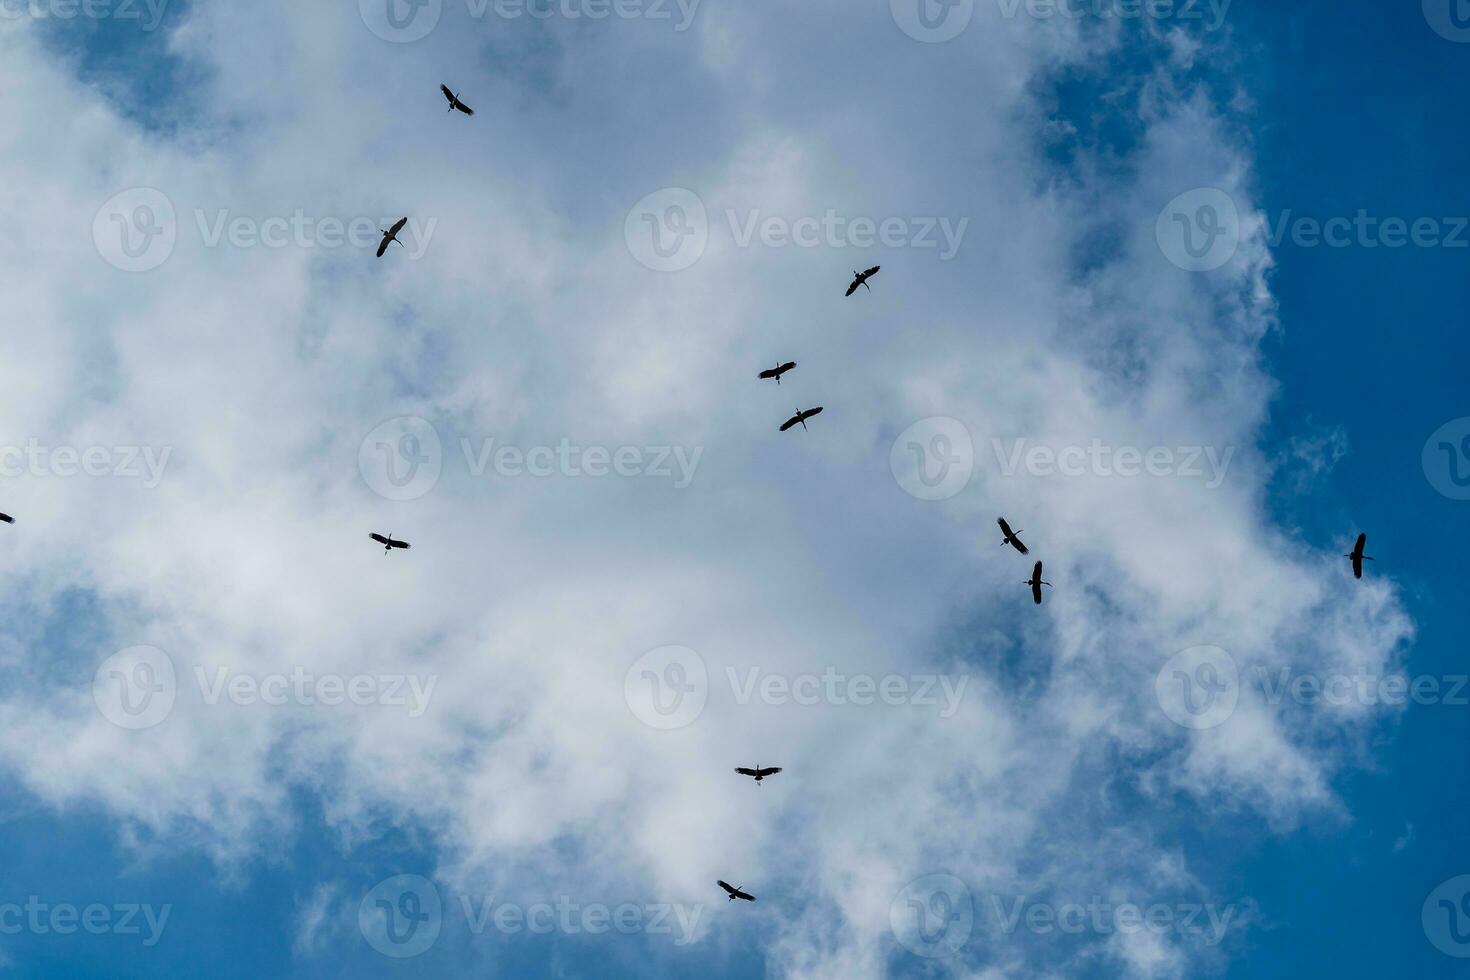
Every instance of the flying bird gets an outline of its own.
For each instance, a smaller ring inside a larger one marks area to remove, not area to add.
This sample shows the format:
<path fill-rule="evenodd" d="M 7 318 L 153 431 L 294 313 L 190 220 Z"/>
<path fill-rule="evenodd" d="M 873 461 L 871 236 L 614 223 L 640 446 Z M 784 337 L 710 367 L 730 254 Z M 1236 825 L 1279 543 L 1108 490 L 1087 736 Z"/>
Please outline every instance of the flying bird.
<path fill-rule="evenodd" d="M 391 533 L 387 536 L 376 533 L 371 533 L 369 538 L 385 546 L 385 554 L 394 549 L 408 550 L 411 546 L 408 542 L 394 539 Z"/>
<path fill-rule="evenodd" d="M 445 85 L 441 84 L 441 90 L 449 102 L 449 108 L 447 111 L 451 112 L 456 109 L 467 115 L 473 116 L 475 111 L 459 100 L 458 93 L 454 93 Z"/>
<path fill-rule="evenodd" d="M 1353 552 L 1346 555 L 1351 561 L 1355 578 L 1361 579 L 1363 568 L 1362 561 L 1367 560 L 1377 560 L 1364 554 L 1366 542 L 1366 534 L 1360 533 L 1357 539 Z"/>
<path fill-rule="evenodd" d="M 730 885 L 722 880 L 720 880 L 716 883 L 727 892 L 729 901 L 740 899 L 752 902 L 756 901 L 755 897 L 743 891 L 739 888 Z"/>
<path fill-rule="evenodd" d="M 849 297 L 861 286 L 866 287 L 871 293 L 871 288 L 868 284 L 868 279 L 877 274 L 880 270 L 881 266 L 875 266 L 861 273 L 854 271 L 854 280 L 848 288 L 845 295 Z"/>
<path fill-rule="evenodd" d="M 1018 537 L 1020 531 L 1013 531 L 1007 521 L 1002 517 L 997 519 L 997 522 L 1004 535 L 1002 546 L 1009 544 L 1013 546 L 1017 552 L 1023 555 L 1029 554 L 1029 550 Z"/>
<path fill-rule="evenodd" d="M 15 519 L 9 515 L 4 513 L 0 513 L 0 522 L 8 524 L 15 524 Z"/>
<path fill-rule="evenodd" d="M 767 380 L 774 379 L 779 386 L 782 375 L 793 369 L 797 366 L 795 361 L 777 365 L 777 367 L 763 371 L 759 375 L 760 380 Z"/>
<path fill-rule="evenodd" d="M 1041 586 L 1045 585 L 1052 588 L 1051 583 L 1043 581 L 1041 577 L 1043 573 L 1043 562 L 1038 560 L 1035 564 L 1032 577 L 1024 583 L 1031 587 L 1034 603 L 1040 605 L 1042 601 L 1042 597 Z"/>
<path fill-rule="evenodd" d="M 396 242 L 403 247 L 403 243 L 397 239 L 397 235 L 407 223 L 408 218 L 404 217 L 394 224 L 391 229 L 387 230 L 380 229 L 383 238 L 377 250 L 377 255 L 380 259 L 384 254 L 391 242 Z"/>
<path fill-rule="evenodd" d="M 759 785 L 764 778 L 782 771 L 781 767 L 753 768 L 738 767 L 734 771 L 740 774 L 753 777 L 756 783 Z"/>
<path fill-rule="evenodd" d="M 785 432 L 799 424 L 806 430 L 806 420 L 811 418 L 819 414 L 824 410 L 821 406 L 805 411 L 798 409 L 796 414 L 792 418 L 788 420 L 780 427 L 780 431 Z"/>

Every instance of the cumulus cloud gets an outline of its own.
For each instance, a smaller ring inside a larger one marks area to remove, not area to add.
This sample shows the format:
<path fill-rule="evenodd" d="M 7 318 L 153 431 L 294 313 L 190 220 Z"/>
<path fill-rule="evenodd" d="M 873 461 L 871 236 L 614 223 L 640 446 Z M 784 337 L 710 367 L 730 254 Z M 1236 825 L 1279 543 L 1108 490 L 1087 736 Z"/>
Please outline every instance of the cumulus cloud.
<path fill-rule="evenodd" d="M 6 767 L 49 804 L 100 803 L 124 833 L 158 846 L 203 848 L 237 873 L 300 819 L 291 792 L 312 792 L 349 849 L 387 826 L 412 827 L 440 852 L 439 879 L 464 889 L 703 902 L 721 876 L 762 895 L 755 907 L 709 909 L 699 943 L 757 942 L 777 974 L 811 977 L 875 976 L 914 962 L 890 920 L 904 887 L 932 872 L 962 881 L 974 904 L 974 938 L 944 963 L 979 976 L 1074 974 L 1099 960 L 1130 976 L 1182 976 L 1219 951 L 1180 931 L 1088 934 L 1071 947 L 1027 928 L 999 934 L 984 896 L 1114 897 L 1143 904 L 1216 901 L 1155 809 L 1188 807 L 1281 828 L 1337 807 L 1331 784 L 1379 712 L 1358 704 L 1295 713 L 1250 695 L 1220 725 L 1195 730 L 1172 721 L 1155 694 L 1158 671 L 1178 650 L 1211 644 L 1238 669 L 1392 667 L 1412 629 L 1387 580 L 1345 581 L 1338 542 L 1304 542 L 1269 516 L 1260 432 L 1274 388 L 1257 345 L 1276 322 L 1241 121 L 1197 74 L 1199 39 L 1003 16 L 981 3 L 963 35 L 938 45 L 907 38 L 882 4 L 703 5 L 686 32 L 663 22 L 476 19 L 454 2 L 429 38 L 397 45 L 373 36 L 350 4 L 198 3 L 167 22 L 169 54 L 200 78 L 171 127 L 145 126 L 19 20 L 0 24 L 0 143 L 11 309 L 26 316 L 0 372 L 6 445 L 169 448 L 161 480 L 33 472 L 7 483 L 11 564 L 6 619 L 53 623 L 2 652 L 14 675 L 0 701 Z M 703 256 L 676 273 L 645 269 L 624 240 L 629 208 L 667 186 L 693 190 L 709 217 Z M 1155 240 L 1160 208 L 1195 188 L 1219 188 L 1240 207 L 1238 248 L 1210 273 L 1179 269 Z M 156 269 L 124 273 L 100 256 L 93 223 L 109 197 L 142 186 L 162 193 L 176 214 L 174 251 Z M 697 459 L 687 488 L 666 477 L 475 474 L 497 448 L 556 447 L 573 445 Z M 164 651 L 177 674 L 175 703 L 159 724 L 131 731 L 99 709 L 93 674 L 113 652 L 143 644 Z M 695 650 L 708 678 L 704 710 L 686 726 L 660 731 L 629 709 L 629 667 L 666 644 Z M 972 478 L 948 500 L 921 500 L 894 478 L 890 450 L 911 422 L 952 418 L 969 437 Z M 423 418 L 442 446 L 438 483 L 409 501 L 388 499 L 364 441 L 386 418 Z M 371 679 L 365 704 L 207 694 L 226 676 Z M 852 677 L 965 681 L 953 705 L 853 703 Z M 950 260 L 937 248 L 853 244 L 853 220 L 966 228 Z M 412 251 L 325 244 L 322 222 L 377 225 L 407 213 L 423 232 Z M 1114 145 L 1054 96 L 1060 76 L 1089 79 L 1129 137 Z M 1022 528 L 1056 587 L 1036 609 L 1020 584 L 1030 566 L 997 545 L 996 514 Z M 296 951 L 308 957 L 341 932 L 323 926 L 340 895 L 327 883 L 302 903 Z M 810 249 L 741 230 L 832 214 L 846 230 Z M 841 695 L 805 704 L 759 691 L 835 675 Z M 386 696 L 393 677 L 435 680 L 421 713 Z M 1165 472 L 1128 475 L 1119 450 L 1168 451 Z M 882 263 L 873 293 L 842 299 L 849 270 Z M 810 432 L 775 432 L 794 407 L 827 406 Z M 1044 471 L 1016 444 L 1077 458 L 1080 470 Z M 755 372 L 788 357 L 801 365 L 779 388 L 757 385 Z M 412 551 L 383 557 L 366 538 L 371 529 L 410 539 Z M 787 770 L 758 790 L 729 771 L 757 763 Z M 474 120 L 444 114 L 442 80 L 478 109 Z M 271 217 L 285 222 L 285 245 L 253 242 Z M 1190 456 L 1216 460 L 1218 482 L 1187 472 Z"/>

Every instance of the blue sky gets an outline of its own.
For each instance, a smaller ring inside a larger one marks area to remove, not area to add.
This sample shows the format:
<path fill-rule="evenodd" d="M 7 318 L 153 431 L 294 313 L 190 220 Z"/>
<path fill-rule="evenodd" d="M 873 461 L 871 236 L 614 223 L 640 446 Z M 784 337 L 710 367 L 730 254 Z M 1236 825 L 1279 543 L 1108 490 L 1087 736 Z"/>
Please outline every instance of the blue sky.
<path fill-rule="evenodd" d="M 1270 702 L 1264 676 L 1462 678 L 1465 501 L 1456 499 L 1438 431 L 1469 414 L 1461 373 L 1468 245 L 1322 244 L 1299 220 L 1404 219 L 1470 244 L 1462 185 L 1470 143 L 1451 106 L 1470 48 L 1437 32 L 1434 5 L 1230 3 L 1217 31 L 1185 18 L 1074 20 L 995 0 L 974 0 L 956 37 L 927 36 L 906 2 L 743 7 L 628 4 L 628 18 L 477 16 L 456 0 L 422 39 L 385 29 L 378 0 L 298 8 L 172 1 L 154 31 L 122 15 L 0 21 L 0 79 L 7 91 L 0 202 L 19 233 L 0 249 L 15 290 L 0 445 L 100 450 L 102 470 L 78 477 L 53 461 L 4 474 L 10 562 L 0 658 L 0 973 L 28 977 L 849 976 L 1456 976 L 1470 974 L 1431 895 L 1463 895 L 1470 705 Z M 1007 446 L 1079 451 L 1091 444 L 1171 453 L 1161 476 L 1006 465 Z M 1222 202 L 1239 211 L 1218 264 L 1190 272 L 1169 218 Z M 1095 896 L 1224 929 L 1045 926 Z M 369 704 L 332 706 L 298 692 L 274 706 L 247 692 L 300 673 L 369 685 Z M 1236 672 L 1231 712 L 1199 715 L 1168 685 L 1218 663 Z M 997 548 L 996 514 L 1019 526 L 1056 587 L 1036 609 L 1020 584 L 1030 561 Z M 105 917 L 98 935 L 5 923 L 29 898 Z M 560 904 L 637 918 L 627 931 L 520 925 L 529 909 Z M 421 953 L 385 934 L 373 909 L 421 910 L 426 887 L 441 904 Z M 829 674 L 901 685 L 896 701 L 857 706 L 850 685 L 803 702 L 788 693 Z M 135 728 L 126 685 L 160 677 L 169 707 Z M 118 251 L 113 234 L 161 220 L 168 250 Z M 410 241 L 376 261 L 377 229 L 407 211 Z M 1341 556 L 1361 529 L 1376 560 L 1356 583 Z M 851 270 L 882 263 L 872 291 L 841 297 Z M 821 403 L 810 432 L 775 433 L 793 409 Z M 894 242 L 863 243 L 853 220 L 896 223 Z M 759 788 L 729 772 L 754 763 L 787 770 Z M 368 530 L 411 538 L 413 550 L 384 557 Z M 775 389 L 753 375 L 788 357 L 800 365 Z M 755 906 L 726 904 L 716 877 L 755 891 Z M 1004 910 L 1036 907 L 1042 924 L 1005 927 Z M 446 115 L 441 80 L 478 111 Z M 1196 448 L 1218 482 L 1176 465 Z M 332 245 L 331 222 L 365 237 Z"/>

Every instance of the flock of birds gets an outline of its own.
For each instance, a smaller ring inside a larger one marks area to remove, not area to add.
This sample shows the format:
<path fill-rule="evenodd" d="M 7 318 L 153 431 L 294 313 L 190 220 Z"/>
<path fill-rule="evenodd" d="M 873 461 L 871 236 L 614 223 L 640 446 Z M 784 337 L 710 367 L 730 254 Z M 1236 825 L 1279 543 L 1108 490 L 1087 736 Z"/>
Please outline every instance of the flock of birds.
<path fill-rule="evenodd" d="M 1019 539 L 1020 530 L 1013 530 L 1005 518 L 1000 516 L 997 521 L 1003 536 L 1001 547 L 1009 545 L 1022 555 L 1029 555 L 1029 548 Z M 1353 551 L 1344 556 L 1351 560 L 1354 578 L 1362 579 L 1363 562 L 1376 560 L 1364 553 L 1367 537 L 1360 532 Z M 386 230 L 379 229 L 383 236 L 375 254 L 381 259 L 392 243 L 403 244 L 397 237 L 409 220 L 406 215 Z M 1037 559 L 1030 578 L 1023 583 L 1029 587 L 1035 604 L 1042 604 L 1042 586 L 1054 587 L 1043 579 L 1043 562 Z M 807 421 L 823 412 L 823 406 L 798 411 L 779 427 L 784 433 L 799 425 L 807 431 Z M 862 272 L 855 271 L 844 296 L 850 297 L 860 288 L 872 289 L 868 281 L 880 271 L 881 266 L 874 266 Z M 752 778 L 758 787 L 766 778 L 783 771 L 781 767 L 737 767 L 734 772 Z M 374 532 L 368 536 L 384 548 L 384 554 L 411 548 L 410 542 Z M 759 372 L 759 380 L 774 380 L 779 387 L 783 376 L 797 367 L 796 361 L 789 361 Z M 467 105 L 446 85 L 441 85 L 441 91 L 449 103 L 448 112 L 457 111 L 472 117 L 475 111 Z M 757 898 L 739 887 L 720 880 L 716 883 L 727 893 L 729 901 L 740 900 L 754 902 Z M 14 525 L 15 519 L 8 514 L 0 513 L 0 522 Z"/>

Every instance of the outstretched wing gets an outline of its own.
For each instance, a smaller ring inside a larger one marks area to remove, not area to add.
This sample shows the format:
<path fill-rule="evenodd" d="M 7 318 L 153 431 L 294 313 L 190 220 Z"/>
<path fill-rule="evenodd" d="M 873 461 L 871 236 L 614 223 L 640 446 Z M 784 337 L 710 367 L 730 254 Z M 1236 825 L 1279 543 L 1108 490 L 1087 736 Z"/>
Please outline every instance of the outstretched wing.
<path fill-rule="evenodd" d="M 763 777 L 782 772 L 782 767 L 768 767 L 759 770 L 757 774 Z"/>
<path fill-rule="evenodd" d="M 398 549 L 407 550 L 411 548 L 411 545 L 405 541 L 391 541 L 390 547 Z"/>
<path fill-rule="evenodd" d="M 1007 521 L 1002 517 L 997 519 L 997 523 L 1003 532 L 1004 536 L 1008 538 L 1012 536 L 1012 531 Z"/>
<path fill-rule="evenodd" d="M 395 236 L 402 230 L 408 221 L 408 217 L 403 217 L 392 226 L 390 230 L 390 235 Z"/>
<path fill-rule="evenodd" d="M 794 361 L 783 364 L 777 369 L 780 373 L 784 373 L 795 368 L 798 365 Z"/>
<path fill-rule="evenodd" d="M 0 522 L 3 522 L 7 524 L 14 524 L 15 522 L 14 518 L 7 514 L 0 513 Z"/>
<path fill-rule="evenodd" d="M 1361 532 L 1357 539 L 1355 550 L 1356 553 L 1361 554 L 1364 552 L 1366 544 L 1366 534 Z"/>
<path fill-rule="evenodd" d="M 384 234 L 382 241 L 381 241 L 376 253 L 377 257 L 381 258 L 385 253 L 389 245 L 390 238 Z"/>
<path fill-rule="evenodd" d="M 881 266 L 875 266 L 863 272 L 862 277 L 865 279 L 874 275 L 880 271 Z"/>
<path fill-rule="evenodd" d="M 787 421 L 780 427 L 780 431 L 783 432 L 787 431 L 796 425 L 800 423 L 802 417 L 798 415 L 793 417 Z"/>
<path fill-rule="evenodd" d="M 845 295 L 850 297 L 861 284 L 861 280 L 856 278 L 847 289 Z"/>
<path fill-rule="evenodd" d="M 803 418 L 809 419 L 823 412 L 824 408 L 820 406 L 809 410 L 802 414 Z"/>
<path fill-rule="evenodd" d="M 1031 582 L 1033 599 L 1035 604 L 1040 605 L 1042 602 L 1042 590 L 1041 583 L 1038 581 Z"/>
<path fill-rule="evenodd" d="M 455 107 L 456 108 L 463 113 L 470 116 L 474 116 L 474 111 L 462 102 L 456 100 Z"/>
<path fill-rule="evenodd" d="M 447 85 L 441 84 L 441 90 L 446 98 L 448 100 L 453 104 L 456 100 L 454 95 Z"/>
<path fill-rule="evenodd" d="M 1361 553 L 1361 544 L 1358 551 L 1351 556 L 1353 569 L 1355 578 L 1361 579 L 1363 566 L 1363 556 Z"/>
<path fill-rule="evenodd" d="M 717 884 L 728 893 L 733 895 L 738 893 L 737 889 L 722 880 L 718 880 Z"/>
<path fill-rule="evenodd" d="M 738 767 L 733 770 L 739 774 L 750 776 L 754 776 L 758 774 L 757 771 L 750 768 L 742 767 Z"/>
<path fill-rule="evenodd" d="M 381 544 L 388 545 L 390 540 L 378 533 L 371 533 L 369 538 Z"/>
<path fill-rule="evenodd" d="M 766 369 L 759 373 L 759 379 L 771 379 L 779 376 L 779 369 Z"/>

